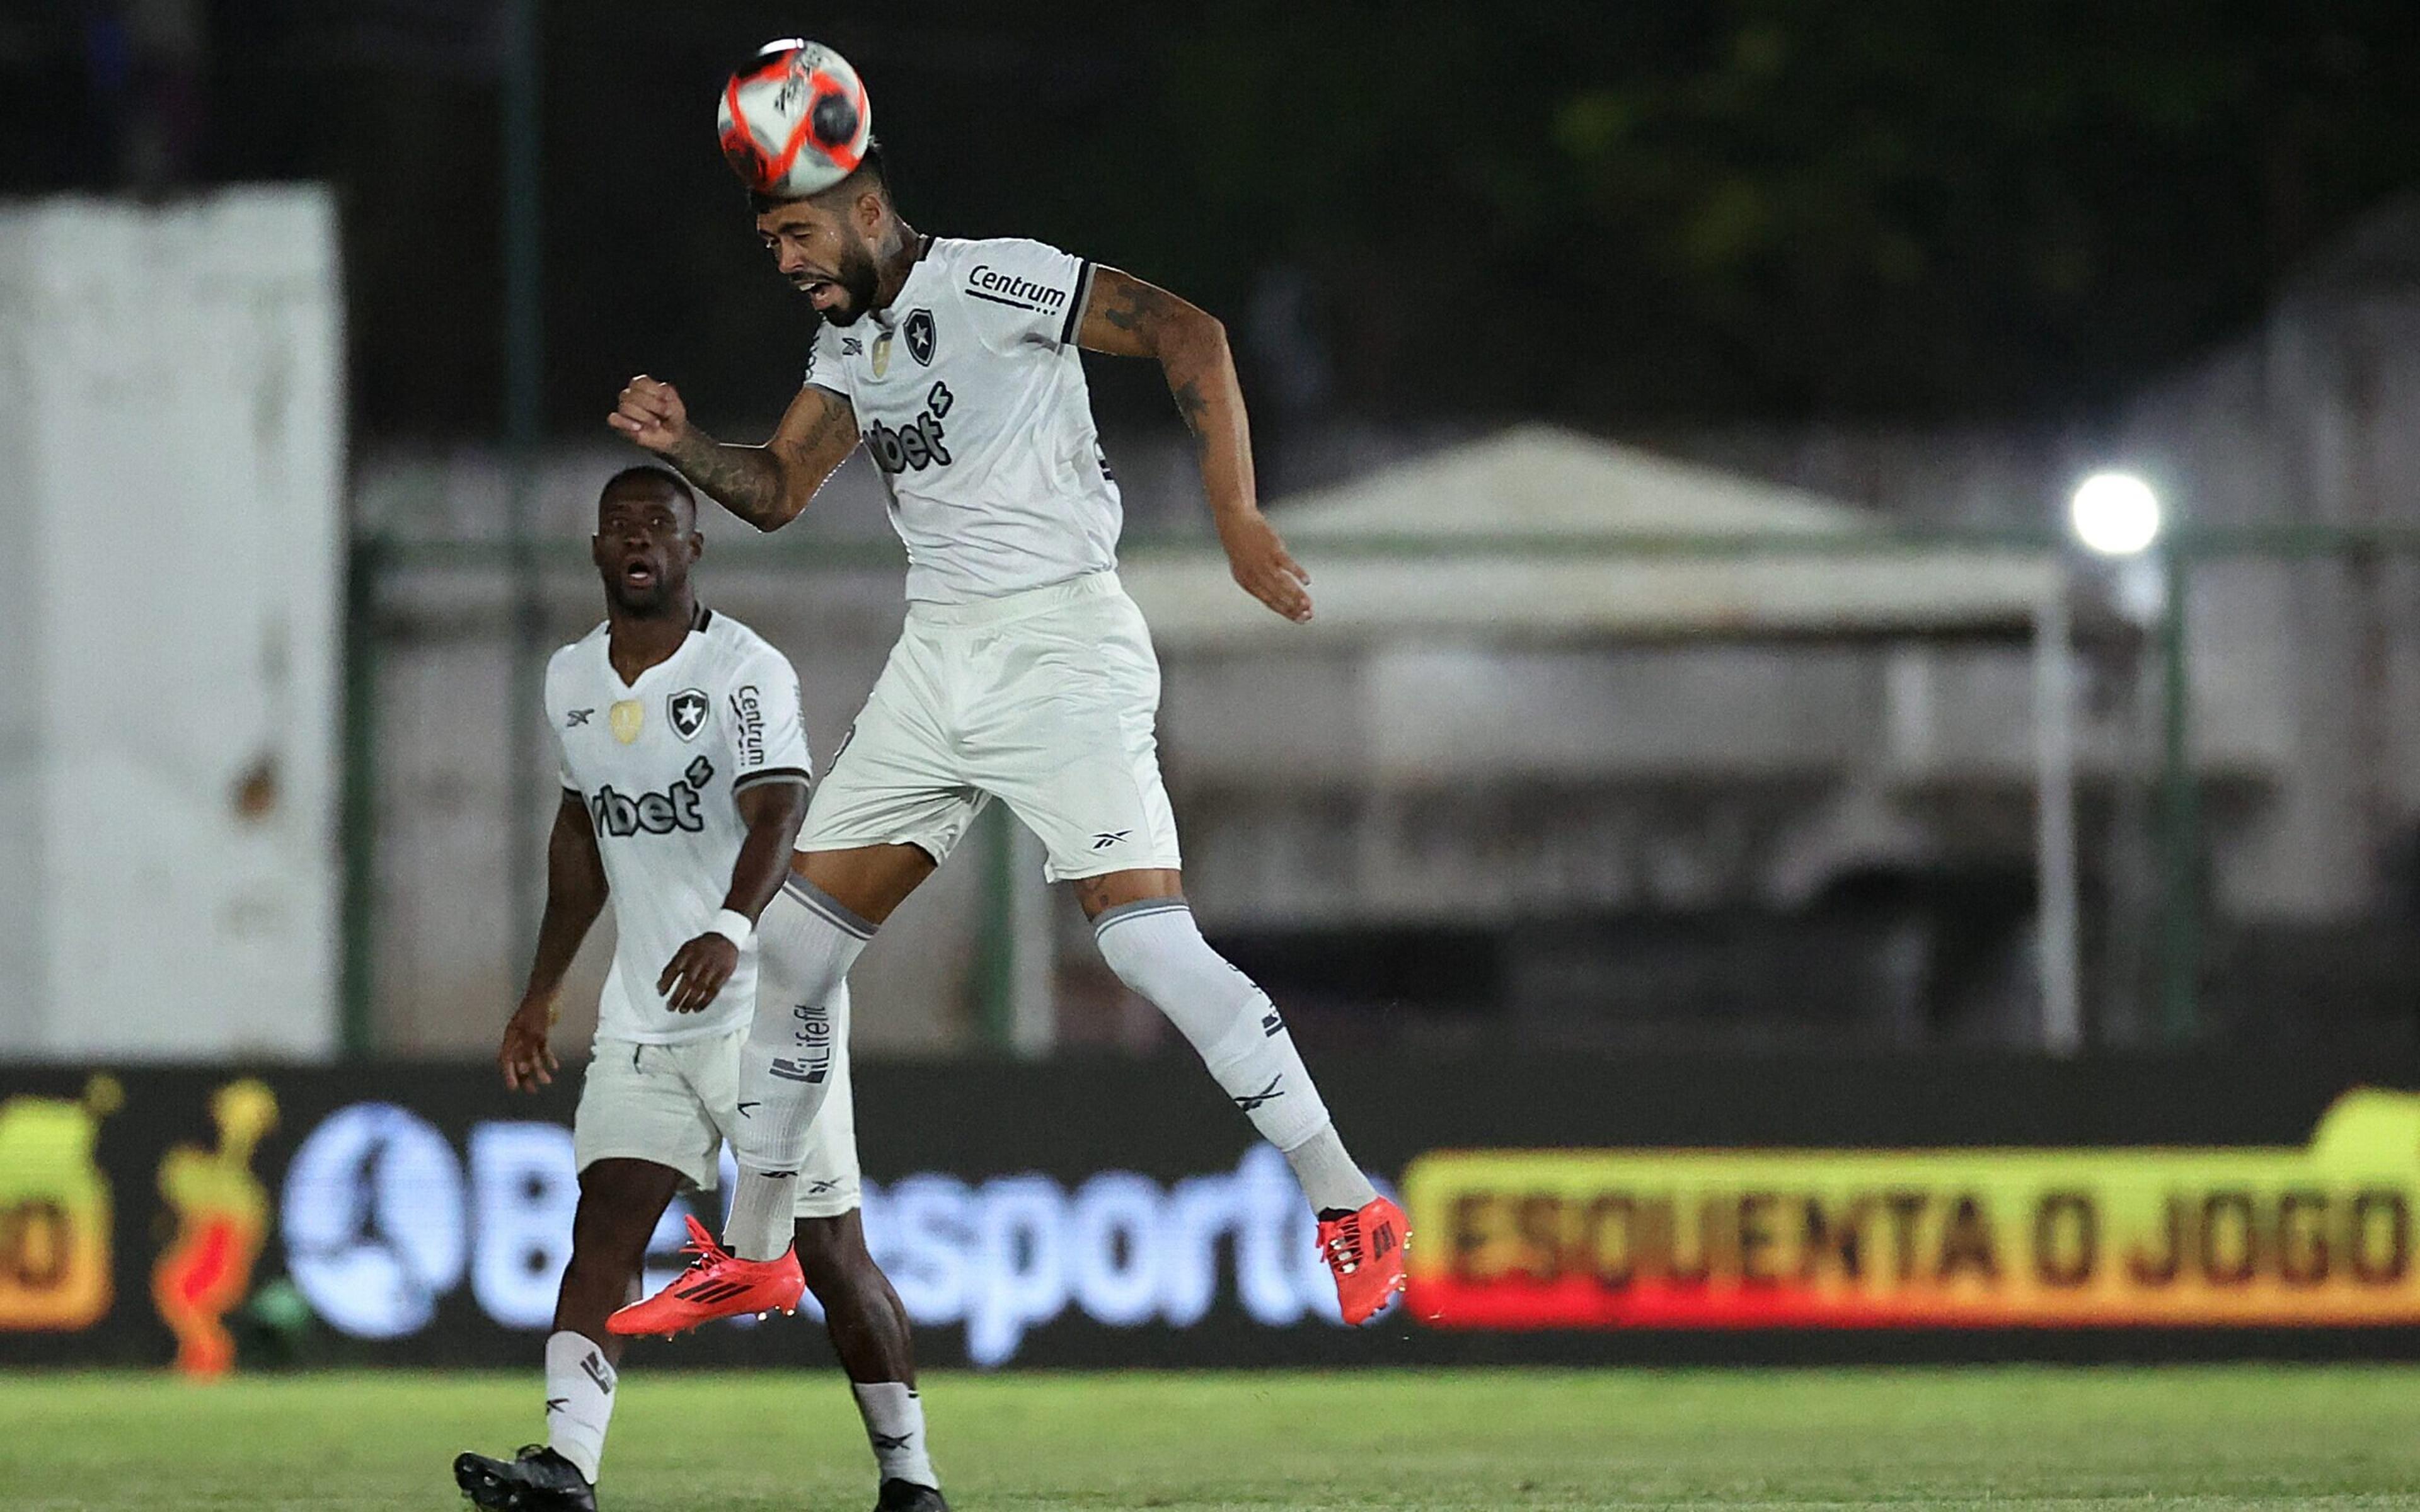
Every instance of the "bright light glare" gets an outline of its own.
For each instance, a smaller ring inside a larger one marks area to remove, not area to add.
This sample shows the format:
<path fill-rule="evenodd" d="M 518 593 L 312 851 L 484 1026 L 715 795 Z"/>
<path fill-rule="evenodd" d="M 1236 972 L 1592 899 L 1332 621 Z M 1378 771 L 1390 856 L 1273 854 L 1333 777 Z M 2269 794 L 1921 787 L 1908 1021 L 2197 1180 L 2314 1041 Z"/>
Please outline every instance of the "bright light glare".
<path fill-rule="evenodd" d="M 2086 478 L 2076 487 L 2071 501 L 2070 523 L 2075 537 L 2088 549 L 2106 556 L 2132 556 L 2146 550 L 2157 538 L 2163 525 L 2161 505 L 2156 494 L 2140 477 L 2121 472 L 2102 472 Z"/>

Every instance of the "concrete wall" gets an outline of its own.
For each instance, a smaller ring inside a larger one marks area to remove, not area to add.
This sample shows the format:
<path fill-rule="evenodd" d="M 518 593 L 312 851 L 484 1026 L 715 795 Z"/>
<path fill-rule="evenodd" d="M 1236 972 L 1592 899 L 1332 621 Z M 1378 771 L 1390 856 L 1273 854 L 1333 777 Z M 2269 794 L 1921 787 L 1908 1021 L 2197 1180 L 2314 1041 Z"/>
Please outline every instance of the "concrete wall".
<path fill-rule="evenodd" d="M 8 611 L 8 713 L 0 718 L 0 829 L 10 876 L 0 898 L 0 1055 L 132 1058 L 226 1055 L 311 1058 L 334 1048 L 334 698 L 342 528 L 343 406 L 334 208 L 323 193 L 299 189 L 239 190 L 157 208 L 101 201 L 44 201 L 0 210 L 0 411 L 8 414 L 17 587 Z"/>

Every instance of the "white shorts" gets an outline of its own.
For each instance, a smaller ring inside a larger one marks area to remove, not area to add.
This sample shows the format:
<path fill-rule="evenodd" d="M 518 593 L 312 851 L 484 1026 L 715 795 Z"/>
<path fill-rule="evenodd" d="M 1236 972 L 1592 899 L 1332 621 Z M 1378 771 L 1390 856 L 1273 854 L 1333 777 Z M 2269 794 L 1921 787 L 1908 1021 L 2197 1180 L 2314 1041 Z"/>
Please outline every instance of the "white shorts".
<path fill-rule="evenodd" d="M 813 852 L 906 842 L 944 859 L 989 797 L 998 796 L 1046 844 L 1046 879 L 1058 882 L 1131 869 L 1180 868 L 1175 823 L 1158 768 L 1155 730 L 1160 676 L 1143 617 L 1110 573 L 1101 573 L 969 605 L 911 604 L 902 634 L 863 708 L 812 795 L 797 847 Z"/>
<path fill-rule="evenodd" d="M 740 1054 L 749 1030 L 744 1026 L 726 1034 L 670 1045 L 599 1039 L 586 1071 L 574 1123 L 574 1153 L 579 1169 L 608 1157 L 641 1160 L 673 1168 L 700 1192 L 716 1188 L 721 1149 L 736 1118 Z M 845 1019 L 834 1026 L 833 1074 L 826 1099 L 811 1128 L 807 1157 L 799 1172 L 795 1214 L 800 1218 L 838 1217 L 860 1205 L 860 1170 L 853 1129 L 853 1102 Z"/>

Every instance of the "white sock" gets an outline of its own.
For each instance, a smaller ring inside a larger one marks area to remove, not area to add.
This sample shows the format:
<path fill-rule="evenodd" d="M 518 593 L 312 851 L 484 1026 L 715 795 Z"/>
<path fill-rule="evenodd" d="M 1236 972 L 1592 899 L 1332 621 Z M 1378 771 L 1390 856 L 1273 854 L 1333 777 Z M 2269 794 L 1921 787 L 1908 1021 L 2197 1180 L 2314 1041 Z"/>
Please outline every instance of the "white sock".
<path fill-rule="evenodd" d="M 873 926 L 795 875 L 764 911 L 758 925 L 760 985 L 758 1006 L 742 1053 L 738 1112 L 732 1143 L 738 1171 L 722 1241 L 737 1256 L 770 1260 L 792 1245 L 797 1172 L 805 1159 L 810 1127 L 826 1096 L 835 1046 L 835 1024 L 844 1023 L 845 973 L 875 931 Z"/>
<path fill-rule="evenodd" d="M 1379 1196 L 1360 1167 L 1352 1160 L 1330 1121 L 1297 1147 L 1282 1151 L 1312 1208 L 1323 1214 L 1335 1211 L 1356 1211 Z"/>
<path fill-rule="evenodd" d="M 1206 944 L 1187 903 L 1173 898 L 1128 903 L 1104 912 L 1094 923 L 1096 944 L 1117 977 L 1160 1010 L 1198 1051 L 1212 1074 L 1264 1137 L 1286 1154 L 1314 1209 L 1357 1208 L 1369 1199 L 1370 1187 L 1334 1135 L 1329 1115 L 1276 1009 L 1264 992 Z M 1306 1162 L 1295 1159 L 1300 1150 L 1311 1151 Z"/>
<path fill-rule="evenodd" d="M 544 1348 L 549 1446 L 573 1464 L 593 1487 L 597 1478 L 601 1454 L 613 1408 L 616 1373 L 596 1343 L 576 1332 L 560 1331 L 550 1335 Z"/>
<path fill-rule="evenodd" d="M 879 1481 L 899 1479 L 938 1489 L 940 1484 L 926 1451 L 924 1420 L 920 1396 L 914 1388 L 900 1382 L 851 1383 L 877 1462 Z"/>

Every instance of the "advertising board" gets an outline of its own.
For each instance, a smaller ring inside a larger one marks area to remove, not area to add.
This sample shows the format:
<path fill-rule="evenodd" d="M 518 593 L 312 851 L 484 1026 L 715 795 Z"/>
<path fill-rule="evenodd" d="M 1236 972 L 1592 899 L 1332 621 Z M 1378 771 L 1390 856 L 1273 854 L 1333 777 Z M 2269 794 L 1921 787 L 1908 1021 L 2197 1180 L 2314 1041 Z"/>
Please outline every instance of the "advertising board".
<path fill-rule="evenodd" d="M 858 1068 L 868 1240 L 911 1313 L 927 1363 L 999 1366 L 2291 1354 L 2420 1355 L 2413 1226 L 2420 1200 L 2420 1103 L 2411 1067 L 2251 1061 L 1599 1061 L 1341 1059 L 1323 1080 L 1357 1154 L 1406 1201 L 1414 1230 L 1408 1299 L 1366 1331 L 1343 1330 L 1292 1176 L 1188 1060 L 871 1064 Z M 374 1064 L 309 1071 L 0 1069 L 0 1357 L 13 1363 L 172 1365 L 197 1374 L 285 1364 L 522 1365 L 548 1326 L 578 1195 L 568 1128 L 576 1074 L 532 1099 L 506 1095 L 488 1067 Z M 641 1348 L 668 1365 L 795 1364 L 825 1356 L 817 1328 L 747 1320 Z M 663 1218 L 650 1257 L 651 1286 L 675 1266 L 683 1213 L 720 1218 L 718 1195 L 688 1194 Z"/>

